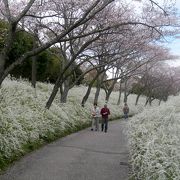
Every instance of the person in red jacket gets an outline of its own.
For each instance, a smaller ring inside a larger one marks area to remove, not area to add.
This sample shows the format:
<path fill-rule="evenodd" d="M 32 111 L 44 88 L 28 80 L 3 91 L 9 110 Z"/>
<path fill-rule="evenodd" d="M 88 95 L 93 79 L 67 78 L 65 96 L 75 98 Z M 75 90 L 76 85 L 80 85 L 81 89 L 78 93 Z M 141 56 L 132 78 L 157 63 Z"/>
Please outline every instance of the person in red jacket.
<path fill-rule="evenodd" d="M 100 114 L 102 115 L 102 119 L 101 130 L 104 131 L 104 129 L 106 133 L 107 132 L 108 126 L 108 117 L 110 114 L 110 110 L 108 109 L 106 104 L 105 104 L 103 109 L 102 107 Z"/>

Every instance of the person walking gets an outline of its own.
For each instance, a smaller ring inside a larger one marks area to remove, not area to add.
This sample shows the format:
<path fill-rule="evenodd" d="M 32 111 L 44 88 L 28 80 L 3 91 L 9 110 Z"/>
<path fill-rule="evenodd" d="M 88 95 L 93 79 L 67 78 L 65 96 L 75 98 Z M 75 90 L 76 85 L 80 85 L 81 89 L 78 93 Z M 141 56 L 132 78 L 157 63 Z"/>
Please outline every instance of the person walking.
<path fill-rule="evenodd" d="M 101 130 L 102 131 L 103 131 L 107 132 L 108 126 L 108 117 L 110 114 L 110 112 L 109 107 L 108 109 L 106 103 L 103 108 L 102 107 L 100 114 L 101 112 L 102 117 Z"/>
<path fill-rule="evenodd" d="M 128 103 L 125 103 L 123 108 L 124 118 L 127 119 L 128 117 L 129 112 L 129 108 L 127 104 Z"/>
<path fill-rule="evenodd" d="M 99 131 L 99 124 L 100 110 L 98 106 L 97 107 L 97 103 L 94 103 L 94 105 L 92 111 L 92 120 L 91 131 L 96 130 L 94 131 Z"/>

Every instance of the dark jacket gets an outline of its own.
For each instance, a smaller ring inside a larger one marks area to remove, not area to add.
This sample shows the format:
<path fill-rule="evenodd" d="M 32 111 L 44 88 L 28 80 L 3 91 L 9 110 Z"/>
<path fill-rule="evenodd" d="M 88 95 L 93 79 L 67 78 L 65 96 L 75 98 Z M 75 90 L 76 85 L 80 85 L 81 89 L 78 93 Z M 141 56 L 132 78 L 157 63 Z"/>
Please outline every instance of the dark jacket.
<path fill-rule="evenodd" d="M 123 109 L 124 114 L 125 113 L 129 113 L 129 107 L 128 106 L 124 106 Z"/>
<path fill-rule="evenodd" d="M 110 115 L 110 110 L 107 108 L 102 108 L 100 114 L 101 112 L 102 117 L 104 118 L 108 118 L 108 115 Z"/>

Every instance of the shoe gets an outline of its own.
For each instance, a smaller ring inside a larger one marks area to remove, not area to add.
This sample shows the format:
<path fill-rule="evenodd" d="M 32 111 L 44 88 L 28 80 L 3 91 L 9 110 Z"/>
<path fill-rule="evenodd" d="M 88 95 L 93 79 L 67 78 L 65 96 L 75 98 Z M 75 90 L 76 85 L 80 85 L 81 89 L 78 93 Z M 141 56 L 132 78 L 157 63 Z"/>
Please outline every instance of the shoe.
<path fill-rule="evenodd" d="M 91 131 L 93 131 L 93 128 L 91 128 Z"/>

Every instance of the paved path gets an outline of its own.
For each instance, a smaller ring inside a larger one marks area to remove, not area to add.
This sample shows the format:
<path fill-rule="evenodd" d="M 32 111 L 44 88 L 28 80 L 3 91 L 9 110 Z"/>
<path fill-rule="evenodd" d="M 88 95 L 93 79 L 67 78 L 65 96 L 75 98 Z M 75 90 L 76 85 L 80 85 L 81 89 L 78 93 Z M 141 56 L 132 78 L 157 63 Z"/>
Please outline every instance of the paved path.
<path fill-rule="evenodd" d="M 26 156 L 19 161 L 6 172 L 6 174 L 0 176 L 0 180 L 127 180 L 128 178 L 129 168 L 127 163 L 128 161 L 128 151 L 127 140 L 124 134 L 123 135 L 123 130 L 127 122 L 118 120 L 110 123 L 109 128 L 107 133 L 101 132 L 91 132 L 90 129 L 86 129 L 77 133 L 68 136 L 46 146 Z"/>

